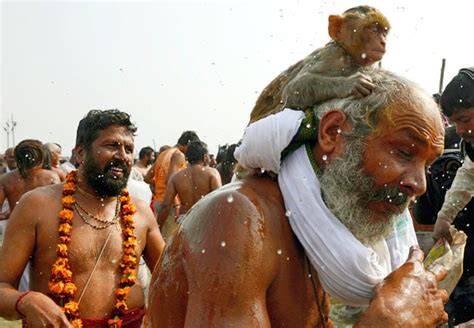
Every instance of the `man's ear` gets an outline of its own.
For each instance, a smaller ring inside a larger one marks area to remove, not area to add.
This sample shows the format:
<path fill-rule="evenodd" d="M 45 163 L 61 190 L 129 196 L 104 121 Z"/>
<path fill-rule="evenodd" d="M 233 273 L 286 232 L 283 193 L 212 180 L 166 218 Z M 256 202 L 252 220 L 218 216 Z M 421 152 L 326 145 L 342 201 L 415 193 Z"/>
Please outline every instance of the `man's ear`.
<path fill-rule="evenodd" d="M 76 145 L 75 150 L 76 162 L 80 164 L 82 164 L 84 162 L 85 158 L 85 151 L 84 147 L 80 145 Z"/>
<path fill-rule="evenodd" d="M 333 109 L 324 114 L 319 123 L 318 136 L 318 147 L 321 153 L 325 155 L 329 158 L 342 152 L 346 140 L 343 138 L 342 133 L 351 131 L 351 127 L 347 120 L 345 113 L 338 109 Z"/>

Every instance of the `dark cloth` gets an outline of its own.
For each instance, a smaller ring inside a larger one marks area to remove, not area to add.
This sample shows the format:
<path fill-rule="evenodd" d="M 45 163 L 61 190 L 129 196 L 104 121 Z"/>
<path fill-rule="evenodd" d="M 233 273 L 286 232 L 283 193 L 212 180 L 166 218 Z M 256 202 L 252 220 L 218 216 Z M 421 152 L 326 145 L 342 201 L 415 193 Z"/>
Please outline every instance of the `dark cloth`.
<path fill-rule="evenodd" d="M 145 308 L 144 307 L 136 309 L 127 310 L 122 317 L 123 322 L 122 323 L 122 328 L 140 328 L 145 314 Z M 107 328 L 108 326 L 107 321 L 108 323 L 109 318 L 81 318 L 83 326 L 83 328 Z M 22 326 L 24 327 L 28 327 L 23 319 Z"/>

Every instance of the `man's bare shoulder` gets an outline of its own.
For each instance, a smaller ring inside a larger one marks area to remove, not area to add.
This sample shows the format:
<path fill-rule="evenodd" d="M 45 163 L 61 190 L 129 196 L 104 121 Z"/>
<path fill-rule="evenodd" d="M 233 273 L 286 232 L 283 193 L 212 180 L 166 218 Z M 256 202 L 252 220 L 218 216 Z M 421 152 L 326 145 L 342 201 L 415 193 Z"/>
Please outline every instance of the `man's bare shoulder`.
<path fill-rule="evenodd" d="M 187 215 L 182 225 L 183 231 L 192 231 L 209 232 L 221 230 L 231 231 L 235 231 L 241 227 L 265 224 L 279 224 L 284 216 L 284 206 L 280 191 L 277 182 L 267 177 L 252 177 L 225 185 L 211 193 L 194 205 Z"/>
<path fill-rule="evenodd" d="M 19 174 L 18 170 L 14 170 L 6 173 L 0 176 L 0 184 L 8 184 L 16 182 L 19 180 L 21 180 L 21 176 Z"/>
<path fill-rule="evenodd" d="M 45 202 L 50 202 L 54 200 L 59 202 L 62 195 L 63 188 L 63 184 L 58 183 L 44 186 L 41 186 L 29 191 L 22 195 L 20 202 L 24 202 L 41 204 L 43 206 L 51 203 L 42 203 Z"/>

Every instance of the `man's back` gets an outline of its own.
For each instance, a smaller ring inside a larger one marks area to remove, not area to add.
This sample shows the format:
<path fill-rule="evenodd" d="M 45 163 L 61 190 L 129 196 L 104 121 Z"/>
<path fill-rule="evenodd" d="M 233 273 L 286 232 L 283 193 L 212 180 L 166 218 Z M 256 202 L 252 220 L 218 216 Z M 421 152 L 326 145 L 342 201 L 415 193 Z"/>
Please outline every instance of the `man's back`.
<path fill-rule="evenodd" d="M 171 178 L 171 180 L 180 200 L 180 214 L 184 214 L 198 201 L 207 194 L 221 186 L 219 173 L 216 169 L 206 166 L 200 164 L 196 164 L 189 167 L 174 174 Z"/>
<path fill-rule="evenodd" d="M 23 194 L 36 188 L 61 182 L 59 176 L 54 171 L 42 169 L 36 169 L 28 171 L 28 177 L 24 179 L 22 178 L 17 170 L 8 173 L 3 176 L 0 183 L 2 186 L 6 197 L 10 206 L 10 211 L 14 208 Z"/>
<path fill-rule="evenodd" d="M 304 252 L 291 230 L 286 217 L 282 198 L 277 183 L 266 177 L 249 179 L 228 185 L 205 198 L 189 212 L 154 272 L 151 284 L 150 307 L 152 327 L 182 327 L 186 326 L 195 327 L 215 326 L 260 327 L 267 326 L 316 327 L 320 317 L 327 314 L 328 299 L 322 293 L 316 274 L 310 270 Z M 325 310 L 320 312 L 318 304 Z"/>
<path fill-rule="evenodd" d="M 158 157 L 155 164 L 154 176 L 155 186 L 155 196 L 158 201 L 162 202 L 165 194 L 168 175 L 171 160 L 175 152 L 179 151 L 179 149 L 174 147 L 169 149 L 168 149 L 161 153 Z"/>

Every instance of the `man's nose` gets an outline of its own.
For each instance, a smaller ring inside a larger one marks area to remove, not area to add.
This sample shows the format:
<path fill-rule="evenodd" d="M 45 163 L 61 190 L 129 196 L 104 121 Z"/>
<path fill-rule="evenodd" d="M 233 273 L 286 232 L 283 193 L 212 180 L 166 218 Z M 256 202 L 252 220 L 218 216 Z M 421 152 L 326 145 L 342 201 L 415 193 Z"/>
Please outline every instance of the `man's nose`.
<path fill-rule="evenodd" d="M 121 147 L 118 147 L 116 152 L 115 153 L 115 158 L 120 159 L 124 161 L 127 159 L 127 152 L 124 146 L 119 146 Z"/>
<path fill-rule="evenodd" d="M 422 166 L 415 169 L 409 170 L 400 181 L 400 187 L 407 195 L 412 196 L 418 196 L 423 194 L 426 190 L 426 174 L 424 166 Z"/>

